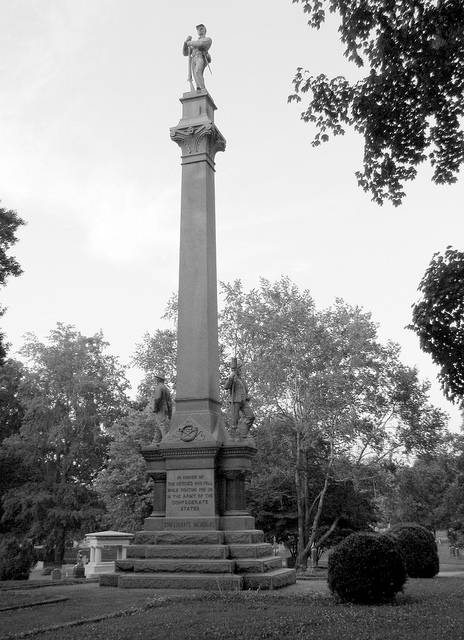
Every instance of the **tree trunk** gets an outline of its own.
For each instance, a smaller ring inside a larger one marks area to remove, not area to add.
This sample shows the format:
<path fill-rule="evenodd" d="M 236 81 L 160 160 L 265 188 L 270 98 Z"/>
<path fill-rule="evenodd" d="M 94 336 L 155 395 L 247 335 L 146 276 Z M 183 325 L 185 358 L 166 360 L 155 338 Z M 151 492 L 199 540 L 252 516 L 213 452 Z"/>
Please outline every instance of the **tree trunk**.
<path fill-rule="evenodd" d="M 315 541 L 317 529 L 322 512 L 325 496 L 327 492 L 329 483 L 329 479 L 333 464 L 334 457 L 333 446 L 333 439 L 331 439 L 330 455 L 324 481 L 324 484 L 319 496 L 318 507 L 313 522 L 310 538 L 305 547 L 301 548 L 299 544 L 297 563 L 296 561 L 296 566 L 307 565 L 308 556 Z"/>
<path fill-rule="evenodd" d="M 297 426 L 296 449 L 295 480 L 296 493 L 297 499 L 298 525 L 298 552 L 297 557 L 299 558 L 300 555 L 305 546 L 304 539 L 304 535 L 305 531 L 304 527 L 305 519 L 304 483 L 302 475 L 302 463 L 301 456 L 302 458 L 301 445 L 301 434 L 299 429 Z"/>
<path fill-rule="evenodd" d="M 55 549 L 54 554 L 54 559 L 55 563 L 60 564 L 64 564 L 65 554 L 65 550 L 66 530 L 63 528 L 59 533 L 56 539 Z"/>

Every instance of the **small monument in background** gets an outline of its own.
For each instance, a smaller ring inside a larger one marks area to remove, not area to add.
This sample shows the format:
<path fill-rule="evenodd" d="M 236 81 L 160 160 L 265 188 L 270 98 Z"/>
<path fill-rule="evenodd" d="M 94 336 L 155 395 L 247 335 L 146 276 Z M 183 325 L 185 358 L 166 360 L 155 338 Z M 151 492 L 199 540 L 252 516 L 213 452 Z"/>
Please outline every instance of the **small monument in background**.
<path fill-rule="evenodd" d="M 115 560 L 116 572 L 100 576 L 100 585 L 139 588 L 272 589 L 296 582 L 295 570 L 281 567 L 281 558 L 273 554 L 271 544 L 264 543 L 263 532 L 255 529 L 254 519 L 246 508 L 245 481 L 257 448 L 247 433 L 234 431 L 232 438 L 225 428 L 221 408 L 219 370 L 214 172 L 216 152 L 225 150 L 226 141 L 214 123 L 215 104 L 204 86 L 203 72 L 211 59 L 208 52 L 211 45 L 204 25 L 197 25 L 198 40 L 185 39 L 183 53 L 189 57 L 189 81 L 192 90 L 182 96 L 182 119 L 171 131 L 171 139 L 181 147 L 182 168 L 176 405 L 169 431 L 160 442 L 142 449 L 149 475 L 154 482 L 152 515 L 145 520 L 144 531 L 136 533 L 134 543 L 126 549 L 127 558 Z M 192 75 L 198 87 L 193 88 Z"/>

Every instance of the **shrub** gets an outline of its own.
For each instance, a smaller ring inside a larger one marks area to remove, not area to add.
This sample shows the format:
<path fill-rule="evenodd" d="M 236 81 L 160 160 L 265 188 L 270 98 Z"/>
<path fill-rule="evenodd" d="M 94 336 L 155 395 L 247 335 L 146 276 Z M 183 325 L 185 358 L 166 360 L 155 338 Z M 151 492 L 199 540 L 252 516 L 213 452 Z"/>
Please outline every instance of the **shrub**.
<path fill-rule="evenodd" d="M 4 581 L 9 580 L 28 580 L 30 572 L 36 562 L 36 557 L 31 544 L 27 542 L 20 544 L 16 539 L 10 538 L 3 540 L 0 544 L 0 580 Z"/>
<path fill-rule="evenodd" d="M 332 593 L 336 595 L 342 600 L 347 602 L 368 604 L 386 602 L 393 600 L 397 593 L 401 591 L 407 579 L 405 564 L 395 542 L 389 537 L 374 533 L 357 532 L 350 535 L 334 548 L 328 558 L 328 585 Z"/>
<path fill-rule="evenodd" d="M 412 578 L 433 578 L 439 571 L 439 560 L 436 543 L 433 534 L 421 525 L 410 523 L 396 525 L 390 529 L 390 533 L 395 536 L 399 549 L 403 556 L 408 576 Z"/>

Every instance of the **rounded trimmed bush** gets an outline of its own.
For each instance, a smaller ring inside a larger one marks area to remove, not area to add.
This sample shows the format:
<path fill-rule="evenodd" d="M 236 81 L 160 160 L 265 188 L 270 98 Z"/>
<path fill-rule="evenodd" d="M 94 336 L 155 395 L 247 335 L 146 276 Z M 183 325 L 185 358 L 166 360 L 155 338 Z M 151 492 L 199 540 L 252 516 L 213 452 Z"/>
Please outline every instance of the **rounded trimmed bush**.
<path fill-rule="evenodd" d="M 413 523 L 397 524 L 390 529 L 390 533 L 395 536 L 400 551 L 403 556 L 408 576 L 412 578 L 432 578 L 438 574 L 439 570 L 439 560 L 436 542 L 433 534 L 424 527 Z"/>
<path fill-rule="evenodd" d="M 358 532 L 350 535 L 334 548 L 328 558 L 328 585 L 332 593 L 336 595 L 343 601 L 362 604 L 371 604 L 391 601 L 402 590 L 407 578 L 405 564 L 394 540 L 389 537 L 374 533 Z"/>

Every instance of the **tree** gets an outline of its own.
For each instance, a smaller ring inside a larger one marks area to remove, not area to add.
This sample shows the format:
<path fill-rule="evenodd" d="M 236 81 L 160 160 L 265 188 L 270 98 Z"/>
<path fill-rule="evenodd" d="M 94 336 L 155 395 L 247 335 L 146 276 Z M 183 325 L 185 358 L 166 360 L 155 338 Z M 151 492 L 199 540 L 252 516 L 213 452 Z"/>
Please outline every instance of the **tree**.
<path fill-rule="evenodd" d="M 0 207 L 0 288 L 4 286 L 8 277 L 11 276 L 15 277 L 20 275 L 22 271 L 19 264 L 14 257 L 8 256 L 7 251 L 16 243 L 18 239 L 15 234 L 18 228 L 26 223 L 17 215 L 16 211 L 10 210 Z M 4 335 L 0 332 L 0 366 L 3 364 L 6 353 L 6 349 L 3 343 L 4 339 Z M 7 310 L 0 305 L 0 318 Z"/>
<path fill-rule="evenodd" d="M 355 173 L 360 187 L 372 194 L 373 200 L 379 204 L 389 200 L 396 206 L 402 203 L 405 182 L 416 178 L 418 165 L 428 160 L 434 170 L 432 179 L 436 184 L 453 183 L 464 159 L 464 134 L 462 130 L 464 76 L 464 6 L 461 0 L 329 0 L 328 11 L 339 14 L 341 41 L 346 47 L 345 56 L 357 66 L 366 68 L 365 78 L 353 83 L 341 76 L 330 79 L 323 74 L 315 76 L 299 67 L 293 81 L 295 92 L 288 98 L 299 102 L 302 94 L 310 92 L 311 98 L 308 106 L 301 116 L 304 121 L 314 123 L 318 130 L 312 143 L 315 147 L 333 136 L 344 134 L 346 127 L 351 127 L 364 137 L 363 170 Z M 310 26 L 319 29 L 325 20 L 326 11 L 321 0 L 291 0 L 302 4 Z"/>
<path fill-rule="evenodd" d="M 464 398 L 464 253 L 448 247 L 444 254 L 435 253 L 419 285 L 419 290 L 422 294 L 422 299 L 413 306 L 413 319 L 409 328 L 419 336 L 421 349 L 431 354 L 433 361 L 440 366 L 439 378 L 445 395 L 449 400 L 462 403 Z"/>
<path fill-rule="evenodd" d="M 22 464 L 22 482 L 8 491 L 3 500 L 3 528 L 18 536 L 25 536 L 45 545 L 48 559 L 63 560 L 65 545 L 71 538 L 97 526 L 103 510 L 92 485 L 105 460 L 108 441 L 107 428 L 124 412 L 127 402 L 125 391 L 128 385 L 123 369 L 115 358 L 104 353 L 107 345 L 101 333 L 86 338 L 72 327 L 59 324 L 50 334 L 47 343 L 40 342 L 33 334 L 29 334 L 21 352 L 26 361 L 19 393 L 25 412 L 19 432 L 4 440 L 2 448 L 5 453 L 19 457 Z"/>
<path fill-rule="evenodd" d="M 439 460 L 432 460 L 427 457 L 419 457 L 412 466 L 405 467 L 398 472 L 399 499 L 399 508 L 396 518 L 396 523 L 413 522 L 421 525 L 429 530 L 436 531 L 443 522 L 442 506 L 444 497 L 453 478 Z"/>
<path fill-rule="evenodd" d="M 161 319 L 171 323 L 171 327 L 164 329 L 158 329 L 153 336 L 146 332 L 142 338 L 142 342 L 136 345 L 136 349 L 132 360 L 132 364 L 140 368 L 145 374 L 138 390 L 142 400 L 147 401 L 152 395 L 155 384 L 155 373 L 161 371 L 165 371 L 167 381 L 175 386 L 176 376 L 177 334 L 177 297 L 173 295 L 169 301 L 164 313 Z"/>
<path fill-rule="evenodd" d="M 3 514 L 2 501 L 3 497 L 11 488 L 20 485 L 23 472 L 21 458 L 15 450 L 1 446 L 5 439 L 20 432 L 24 410 L 19 395 L 19 390 L 22 379 L 23 365 L 19 362 L 8 358 L 0 368 L 0 495 L 0 534 L 2 530 L 1 520 Z"/>
<path fill-rule="evenodd" d="M 336 514 L 324 534 L 320 535 L 326 501 L 339 482 L 350 479 L 340 475 L 340 460 L 349 460 L 353 468 L 390 457 L 430 449 L 439 441 L 445 425 L 444 415 L 427 403 L 427 386 L 418 381 L 416 371 L 400 364 L 398 347 L 390 343 L 384 346 L 377 342 L 376 327 L 369 314 L 338 301 L 332 308 L 318 312 L 308 291 L 302 292 L 285 277 L 273 284 L 262 279 L 261 287 L 246 294 L 238 281 L 231 285 L 224 285 L 225 308 L 221 316 L 220 338 L 229 353 L 235 354 L 244 361 L 254 406 L 259 417 L 283 422 L 279 432 L 285 440 L 292 461 L 288 463 L 294 476 L 298 525 L 299 563 L 305 563 L 312 548 L 322 544 L 344 514 Z"/>
<path fill-rule="evenodd" d="M 143 410 L 130 410 L 127 415 L 114 423 L 109 427 L 108 432 L 112 439 L 108 449 L 108 461 L 104 469 L 100 471 L 96 479 L 95 488 L 106 507 L 106 512 L 103 518 L 103 524 L 105 528 L 121 531 L 135 532 L 142 527 L 144 518 L 150 515 L 152 508 L 152 498 L 149 484 L 146 480 L 146 462 L 140 454 L 140 447 L 151 443 L 156 429 L 153 413 L 148 406 Z"/>

